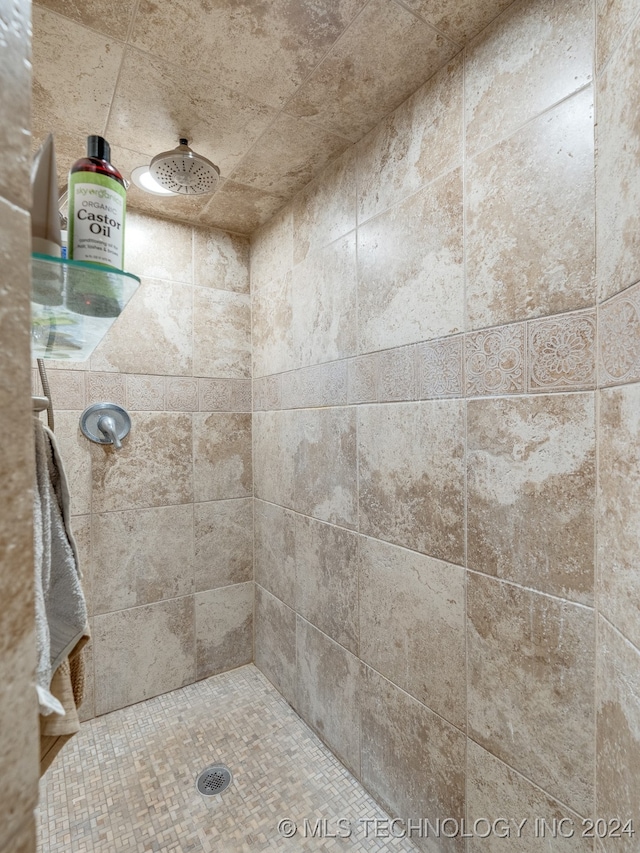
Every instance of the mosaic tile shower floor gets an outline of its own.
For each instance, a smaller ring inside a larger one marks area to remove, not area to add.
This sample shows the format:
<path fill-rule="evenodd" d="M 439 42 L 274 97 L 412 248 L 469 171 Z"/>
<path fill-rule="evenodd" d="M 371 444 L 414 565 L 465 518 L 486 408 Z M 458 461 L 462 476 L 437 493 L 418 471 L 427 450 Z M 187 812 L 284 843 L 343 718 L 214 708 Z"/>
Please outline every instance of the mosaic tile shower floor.
<path fill-rule="evenodd" d="M 39 811 L 39 853 L 165 853 L 252 853 L 256 851 L 415 851 L 409 840 L 366 836 L 363 820 L 388 817 L 295 713 L 252 664 L 84 723 L 81 732 L 67 745 L 42 780 Z M 195 789 L 195 777 L 206 765 L 220 762 L 229 766 L 235 776 L 232 786 L 221 796 L 205 800 Z M 305 835 L 304 818 L 312 828 L 323 818 L 329 831 L 337 835 L 339 817 L 353 821 L 351 838 L 334 838 Z M 278 822 L 286 817 L 298 822 L 300 830 L 289 840 L 278 833 Z"/>

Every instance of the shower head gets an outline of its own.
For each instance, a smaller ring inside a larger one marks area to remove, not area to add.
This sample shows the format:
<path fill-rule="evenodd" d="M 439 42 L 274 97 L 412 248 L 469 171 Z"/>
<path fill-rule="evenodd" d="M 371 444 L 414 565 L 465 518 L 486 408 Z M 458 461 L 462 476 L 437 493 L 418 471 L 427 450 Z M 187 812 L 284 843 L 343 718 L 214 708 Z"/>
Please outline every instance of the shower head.
<path fill-rule="evenodd" d="M 150 174 L 162 187 L 175 193 L 184 194 L 205 194 L 214 192 L 218 184 L 220 173 L 219 168 L 203 156 L 196 153 L 189 148 L 185 138 L 181 138 L 179 146 L 172 150 L 158 154 L 153 158 L 149 167 Z"/>

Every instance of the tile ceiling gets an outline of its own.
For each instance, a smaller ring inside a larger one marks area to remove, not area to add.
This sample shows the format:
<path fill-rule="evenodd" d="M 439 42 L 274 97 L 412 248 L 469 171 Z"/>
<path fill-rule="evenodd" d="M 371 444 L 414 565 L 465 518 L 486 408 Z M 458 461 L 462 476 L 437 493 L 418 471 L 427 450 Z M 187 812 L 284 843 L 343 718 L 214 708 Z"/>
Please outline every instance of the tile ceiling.
<path fill-rule="evenodd" d="M 33 141 L 35 150 L 49 131 L 54 133 L 62 188 L 71 162 L 84 154 L 86 134 L 103 134 L 112 146 L 112 161 L 128 179 L 133 168 L 149 162 L 153 155 L 176 146 L 180 136 L 220 167 L 223 179 L 214 195 L 160 198 L 130 187 L 127 206 L 166 217 L 248 234 L 268 219 L 330 161 L 363 136 L 453 56 L 513 0 L 234 0 L 40 0 L 33 6 Z"/>

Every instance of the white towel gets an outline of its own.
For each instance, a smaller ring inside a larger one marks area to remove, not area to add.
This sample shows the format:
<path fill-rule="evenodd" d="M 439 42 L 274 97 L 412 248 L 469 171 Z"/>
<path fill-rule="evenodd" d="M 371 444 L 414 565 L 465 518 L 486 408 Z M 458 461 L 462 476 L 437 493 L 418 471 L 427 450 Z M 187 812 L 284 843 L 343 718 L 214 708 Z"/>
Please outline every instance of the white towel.
<path fill-rule="evenodd" d="M 35 417 L 36 480 L 34 492 L 34 523 L 36 630 L 38 660 L 36 678 L 41 715 L 53 713 L 64 714 L 62 706 L 49 690 L 53 673 L 74 648 L 85 632 L 87 624 L 87 611 L 82 586 L 76 546 L 70 528 L 69 495 L 67 482 L 54 435 L 39 419 Z"/>

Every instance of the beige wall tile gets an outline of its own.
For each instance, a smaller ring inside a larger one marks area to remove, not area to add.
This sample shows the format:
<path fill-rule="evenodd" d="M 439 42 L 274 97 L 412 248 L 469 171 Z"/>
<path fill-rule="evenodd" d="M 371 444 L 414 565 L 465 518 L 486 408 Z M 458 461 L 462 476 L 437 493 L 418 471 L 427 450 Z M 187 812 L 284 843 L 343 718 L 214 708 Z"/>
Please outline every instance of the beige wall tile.
<path fill-rule="evenodd" d="M 83 372 L 72 370 L 56 370 L 47 371 L 47 376 L 49 383 L 54 410 L 83 410 L 85 406 L 85 377 Z"/>
<path fill-rule="evenodd" d="M 195 542 L 195 584 L 198 592 L 253 580 L 253 502 L 250 497 L 236 500 L 197 503 L 194 508 Z"/>
<path fill-rule="evenodd" d="M 254 587 L 253 582 L 248 582 L 197 593 L 195 597 L 197 679 L 205 678 L 251 662 L 253 658 L 253 621 Z"/>
<path fill-rule="evenodd" d="M 461 45 L 465 43 L 480 31 L 501 12 L 510 5 L 511 0 L 458 0 L 453 7 L 445 0 L 405 0 L 405 5 L 424 20 L 446 35 L 451 39 Z"/>
<path fill-rule="evenodd" d="M 94 617 L 94 637 L 96 714 L 100 715 L 178 688 L 194 681 L 196 676 L 195 645 L 195 617 L 193 595 Z"/>
<path fill-rule="evenodd" d="M 588 88 L 522 128 L 510 138 L 467 162 L 467 296 L 470 328 L 478 328 L 587 307 L 595 302 L 594 172 L 592 91 Z M 518 91 L 518 101 L 527 102 Z"/>
<path fill-rule="evenodd" d="M 204 208 L 197 221 L 204 226 L 219 228 L 247 236 L 282 208 L 284 201 L 280 195 L 274 195 L 257 188 L 226 180 Z M 241 130 L 244 135 L 239 143 L 234 140 L 232 144 L 234 149 L 231 156 L 235 157 L 235 150 L 245 143 L 247 127 L 253 128 L 254 124 L 250 119 L 248 124 Z M 220 163 L 222 158 L 216 154 L 215 159 Z"/>
<path fill-rule="evenodd" d="M 192 371 L 193 325 L 192 288 L 181 283 L 151 280 L 144 280 L 124 311 L 91 356 L 91 371 L 120 371 L 129 373 L 190 375 Z"/>
<path fill-rule="evenodd" d="M 462 564 L 464 557 L 463 525 L 464 511 L 464 404 L 459 400 L 362 406 L 358 413 L 360 531 L 371 536 L 393 542 L 453 563 Z"/>
<path fill-rule="evenodd" d="M 251 414 L 203 413 L 193 413 L 194 465 L 194 483 L 195 501 L 205 501 L 250 496 L 253 488 L 252 461 Z"/>
<path fill-rule="evenodd" d="M 528 340 L 527 344 L 528 366 L 528 391 L 565 390 L 595 387 L 596 333 L 596 317 L 595 310 L 556 317 L 552 319 L 535 321 L 528 323 Z"/>
<path fill-rule="evenodd" d="M 379 362 L 378 398 L 379 402 L 410 400 L 416 399 L 417 395 L 416 378 L 416 346 L 409 346 L 384 351 L 379 354 Z"/>
<path fill-rule="evenodd" d="M 604 819 L 619 818 L 625 823 L 631 818 L 636 832 L 640 801 L 640 779 L 638 772 L 640 761 L 640 652 L 600 617 L 598 628 L 599 647 L 598 652 L 597 693 L 598 698 L 597 719 L 597 764 L 596 779 L 597 803 L 596 814 Z M 637 840 L 626 833 L 619 838 L 608 838 L 602 842 L 603 851 L 619 851 L 631 853 L 637 845 Z"/>
<path fill-rule="evenodd" d="M 186 505 L 132 510 L 121 512 L 94 513 L 92 520 L 93 558 L 93 582 L 96 614 L 129 608 L 189 594 L 195 592 L 194 571 L 194 527 L 192 506 Z"/>
<path fill-rule="evenodd" d="M 464 336 L 460 335 L 420 344 L 416 347 L 417 389 L 417 395 L 419 399 L 446 397 L 460 397 L 464 395 L 464 367 L 463 362 Z"/>
<path fill-rule="evenodd" d="M 296 438 L 294 465 L 294 508 L 298 511 L 322 520 L 354 529 L 357 521 L 356 428 L 356 412 L 349 408 L 304 409 L 295 414 Z"/>
<path fill-rule="evenodd" d="M 126 388 L 126 375 L 118 373 L 103 373 L 95 371 L 84 373 L 86 385 L 86 401 L 88 405 L 98 402 L 111 402 L 126 408 L 127 403 Z"/>
<path fill-rule="evenodd" d="M 297 620 L 297 711 L 348 768 L 358 775 L 360 770 L 360 715 L 359 692 L 360 663 L 358 659 L 298 615 Z"/>
<path fill-rule="evenodd" d="M 370 668 L 363 666 L 361 678 L 361 760 L 363 784 L 392 815 L 407 819 L 417 816 L 450 817 L 460 821 L 464 813 L 465 735 Z M 463 853 L 465 840 L 458 837 L 450 839 L 439 838 L 439 849 L 444 853 Z M 430 840 L 419 841 L 426 851 L 434 848 Z"/>
<path fill-rule="evenodd" d="M 315 180 L 301 191 L 292 202 L 293 242 L 293 263 L 297 264 L 303 261 L 311 249 L 328 245 L 353 230 L 356 224 L 356 177 L 355 170 L 356 158 L 353 149 L 349 149 L 333 163 Z"/>
<path fill-rule="evenodd" d="M 256 584 L 255 619 L 255 664 L 291 705 L 296 703 L 296 613 L 260 586 Z"/>
<path fill-rule="evenodd" d="M 37 843 L 36 828 L 33 811 L 30 811 L 26 814 L 24 822 L 14 835 L 7 839 L 7 843 L 4 849 L 5 853 L 33 853 L 37 848 Z"/>
<path fill-rule="evenodd" d="M 193 370 L 195 375 L 234 378 L 249 378 L 251 369 L 251 313 L 249 296 L 226 291 L 194 287 L 193 318 Z"/>
<path fill-rule="evenodd" d="M 251 412 L 253 408 L 252 395 L 252 381 L 249 379 L 245 380 L 232 380 L 233 391 L 232 398 L 232 406 L 234 411 L 243 412 Z"/>
<path fill-rule="evenodd" d="M 591 609 L 470 573 L 467 584 L 469 701 L 468 715 L 469 735 L 479 744 L 580 814 L 591 815 L 594 803 L 593 777 L 595 629 L 594 614 Z"/>
<path fill-rule="evenodd" d="M 87 607 L 88 615 L 92 617 L 94 610 L 92 550 L 91 517 L 89 514 L 73 516 L 70 521 L 71 531 L 76 543 L 78 555 L 78 563 L 82 578 L 82 587 Z"/>
<path fill-rule="evenodd" d="M 245 237 L 228 233 L 215 229 L 204 229 L 196 228 L 193 233 L 194 269 L 194 285 L 244 293 L 249 293 L 249 240 Z"/>
<path fill-rule="evenodd" d="M 533 4 L 523 0 L 517 0 L 508 11 L 489 25 L 467 49 L 465 94 L 467 153 L 474 153 L 504 138 L 523 123 L 579 89 L 591 80 L 593 57 L 593 4 L 584 0 L 572 0 L 558 5 L 554 0 L 542 0 Z"/>
<path fill-rule="evenodd" d="M 82 436 L 81 440 L 91 448 L 92 506 L 94 512 L 190 503 L 193 499 L 192 424 L 190 415 L 178 413 L 153 413 L 139 412 L 132 419 L 132 427 L 120 450 L 116 451 L 110 446 L 91 444 Z"/>
<path fill-rule="evenodd" d="M 156 410 L 163 411 L 165 407 L 165 378 L 161 376 L 128 375 L 126 379 L 127 391 L 127 405 L 129 409 L 147 411 Z"/>
<path fill-rule="evenodd" d="M 304 368 L 283 374 L 281 384 L 281 408 L 309 408 L 323 406 L 335 406 L 347 403 L 347 365 L 345 360 L 331 363 Z"/>
<path fill-rule="evenodd" d="M 638 441 L 640 434 L 640 385 L 634 384 L 627 387 L 602 391 L 600 395 L 599 428 L 599 457 L 597 515 L 598 535 L 597 541 L 599 606 L 601 613 L 640 648 L 640 575 L 638 571 L 638 559 L 640 552 L 640 529 L 639 525 L 640 505 L 640 452 Z"/>
<path fill-rule="evenodd" d="M 638 6 L 631 0 L 596 0 L 597 18 L 596 63 L 596 69 L 599 74 L 622 40 L 628 28 L 638 13 Z"/>
<path fill-rule="evenodd" d="M 560 853 L 592 853 L 594 844 L 591 839 L 582 837 L 585 826 L 582 818 L 545 793 L 471 740 L 467 743 L 467 819 L 470 831 L 479 820 L 477 835 L 469 840 L 469 853 L 501 853 L 506 850 L 515 850 L 524 853 L 536 853 L 548 845 Z M 478 837 L 487 834 L 487 821 L 497 821 L 496 830 L 486 838 Z M 556 837 L 551 837 L 554 821 L 561 822 Z M 510 837 L 500 837 L 508 823 L 510 830 Z M 547 825 L 544 841 L 540 820 L 545 820 Z M 561 833 L 569 834 L 573 831 L 572 837 L 563 837 Z"/>
<path fill-rule="evenodd" d="M 293 224 L 292 205 L 289 204 L 276 214 L 263 226 L 252 234 L 250 242 L 250 273 L 252 293 L 256 293 L 259 288 L 268 282 L 283 278 L 293 265 Z"/>
<path fill-rule="evenodd" d="M 337 359 L 354 354 L 356 350 L 356 244 L 355 231 L 329 246 L 309 254 L 303 263 L 294 268 L 292 278 L 292 329 L 295 366 L 299 367 Z"/>
<path fill-rule="evenodd" d="M 297 415 L 293 412 L 272 411 L 255 413 L 253 417 L 253 439 L 254 481 L 255 497 L 288 507 L 294 507 L 294 456 L 297 445 Z"/>
<path fill-rule="evenodd" d="M 600 386 L 634 382 L 640 378 L 640 286 L 636 285 L 604 303 L 599 309 L 599 382 Z"/>
<path fill-rule="evenodd" d="M 132 211 L 127 217 L 126 230 L 126 269 L 140 277 L 183 282 L 189 284 L 193 284 L 192 239 L 192 229 L 189 225 L 149 216 Z"/>
<path fill-rule="evenodd" d="M 198 411 L 198 379 L 188 378 L 166 377 L 166 402 L 168 410 L 177 411 Z"/>
<path fill-rule="evenodd" d="M 78 714 L 81 722 L 95 718 L 95 666 L 93 650 L 93 645 L 94 623 L 93 618 L 89 618 L 89 630 L 92 637 L 83 648 L 82 651 L 84 670 L 84 697 L 81 705 L 78 709 Z"/>
<path fill-rule="evenodd" d="M 255 581 L 290 607 L 295 608 L 296 587 L 295 514 L 276 505 L 256 500 L 255 505 Z"/>
<path fill-rule="evenodd" d="M 29 142 L 31 95 L 31 80 L 29 63 L 30 51 L 30 4 L 4 4 L 2 12 L 3 30 L 4 34 L 2 56 L 0 60 L 0 78 L 3 82 L 2 128 L 0 132 L 0 143 L 3 153 L 3 160 L 0 169 L 0 197 L 26 210 L 30 207 L 29 179 L 30 173 Z"/>
<path fill-rule="evenodd" d="M 124 41 L 132 18 L 136 0 L 117 0 L 112 9 L 111 14 L 105 15 L 104 10 L 98 0 L 88 0 L 79 7 L 69 0 L 38 0 L 38 4 L 51 10 L 91 29 Z"/>
<path fill-rule="evenodd" d="M 296 568 L 295 587 L 296 610 L 304 618 L 354 654 L 358 653 L 358 586 L 357 535 L 349 531 L 313 520 L 304 516 L 295 516 L 295 564 Z"/>
<path fill-rule="evenodd" d="M 523 393 L 526 386 L 526 330 L 524 322 L 466 334 L 464 340 L 466 392 L 468 396 L 481 396 L 501 394 Z"/>
<path fill-rule="evenodd" d="M 460 165 L 462 160 L 463 120 L 463 63 L 461 54 L 439 71 L 390 115 L 383 119 L 357 147 L 358 191 L 358 219 L 359 223 L 399 202 L 442 174 Z"/>
<path fill-rule="evenodd" d="M 82 515 L 91 512 L 92 468 L 91 443 L 84 437 L 79 427 L 80 411 L 70 412 L 55 412 L 55 430 L 56 440 L 64 467 L 69 488 L 70 498 L 70 511 L 72 515 Z"/>
<path fill-rule="evenodd" d="M 257 377 L 294 368 L 293 337 L 292 320 L 293 316 L 292 295 L 292 277 L 289 273 L 282 278 L 270 280 L 262 285 L 254 294 L 252 302 L 252 332 L 253 376 Z"/>
<path fill-rule="evenodd" d="M 359 351 L 363 352 L 415 342 L 460 331 L 464 328 L 462 189 L 462 172 L 457 169 L 388 211 L 369 221 L 358 229 L 358 273 Z"/>
<path fill-rule="evenodd" d="M 373 0 L 365 8 L 342 38 L 334 45 L 319 65 L 286 105 L 287 113 L 302 117 L 323 128 L 355 141 L 404 100 L 458 51 L 457 47 L 399 5 Z M 382 66 L 388 71 L 383 76 L 375 72 Z"/>
<path fill-rule="evenodd" d="M 348 403 L 356 403 L 377 402 L 378 376 L 378 353 L 364 356 L 349 360 L 348 365 Z"/>
<path fill-rule="evenodd" d="M 467 561 L 470 568 L 585 604 L 593 603 L 594 567 L 595 442 L 595 402 L 593 393 L 469 401 L 467 414 L 468 490 L 467 509 L 468 545 Z"/>
<path fill-rule="evenodd" d="M 598 147 L 596 208 L 597 226 L 597 278 L 599 299 L 605 299 L 640 279 L 640 181 L 638 177 L 640 161 L 640 133 L 630 104 L 636 103 L 640 95 L 640 70 L 635 59 L 640 49 L 640 19 L 636 18 L 635 22 L 597 82 L 596 90 L 597 106 L 597 143 Z"/>
<path fill-rule="evenodd" d="M 466 729 L 465 616 L 465 572 L 463 568 L 443 563 L 432 558 L 372 539 L 359 537 L 360 654 L 363 661 L 459 728 Z"/>

